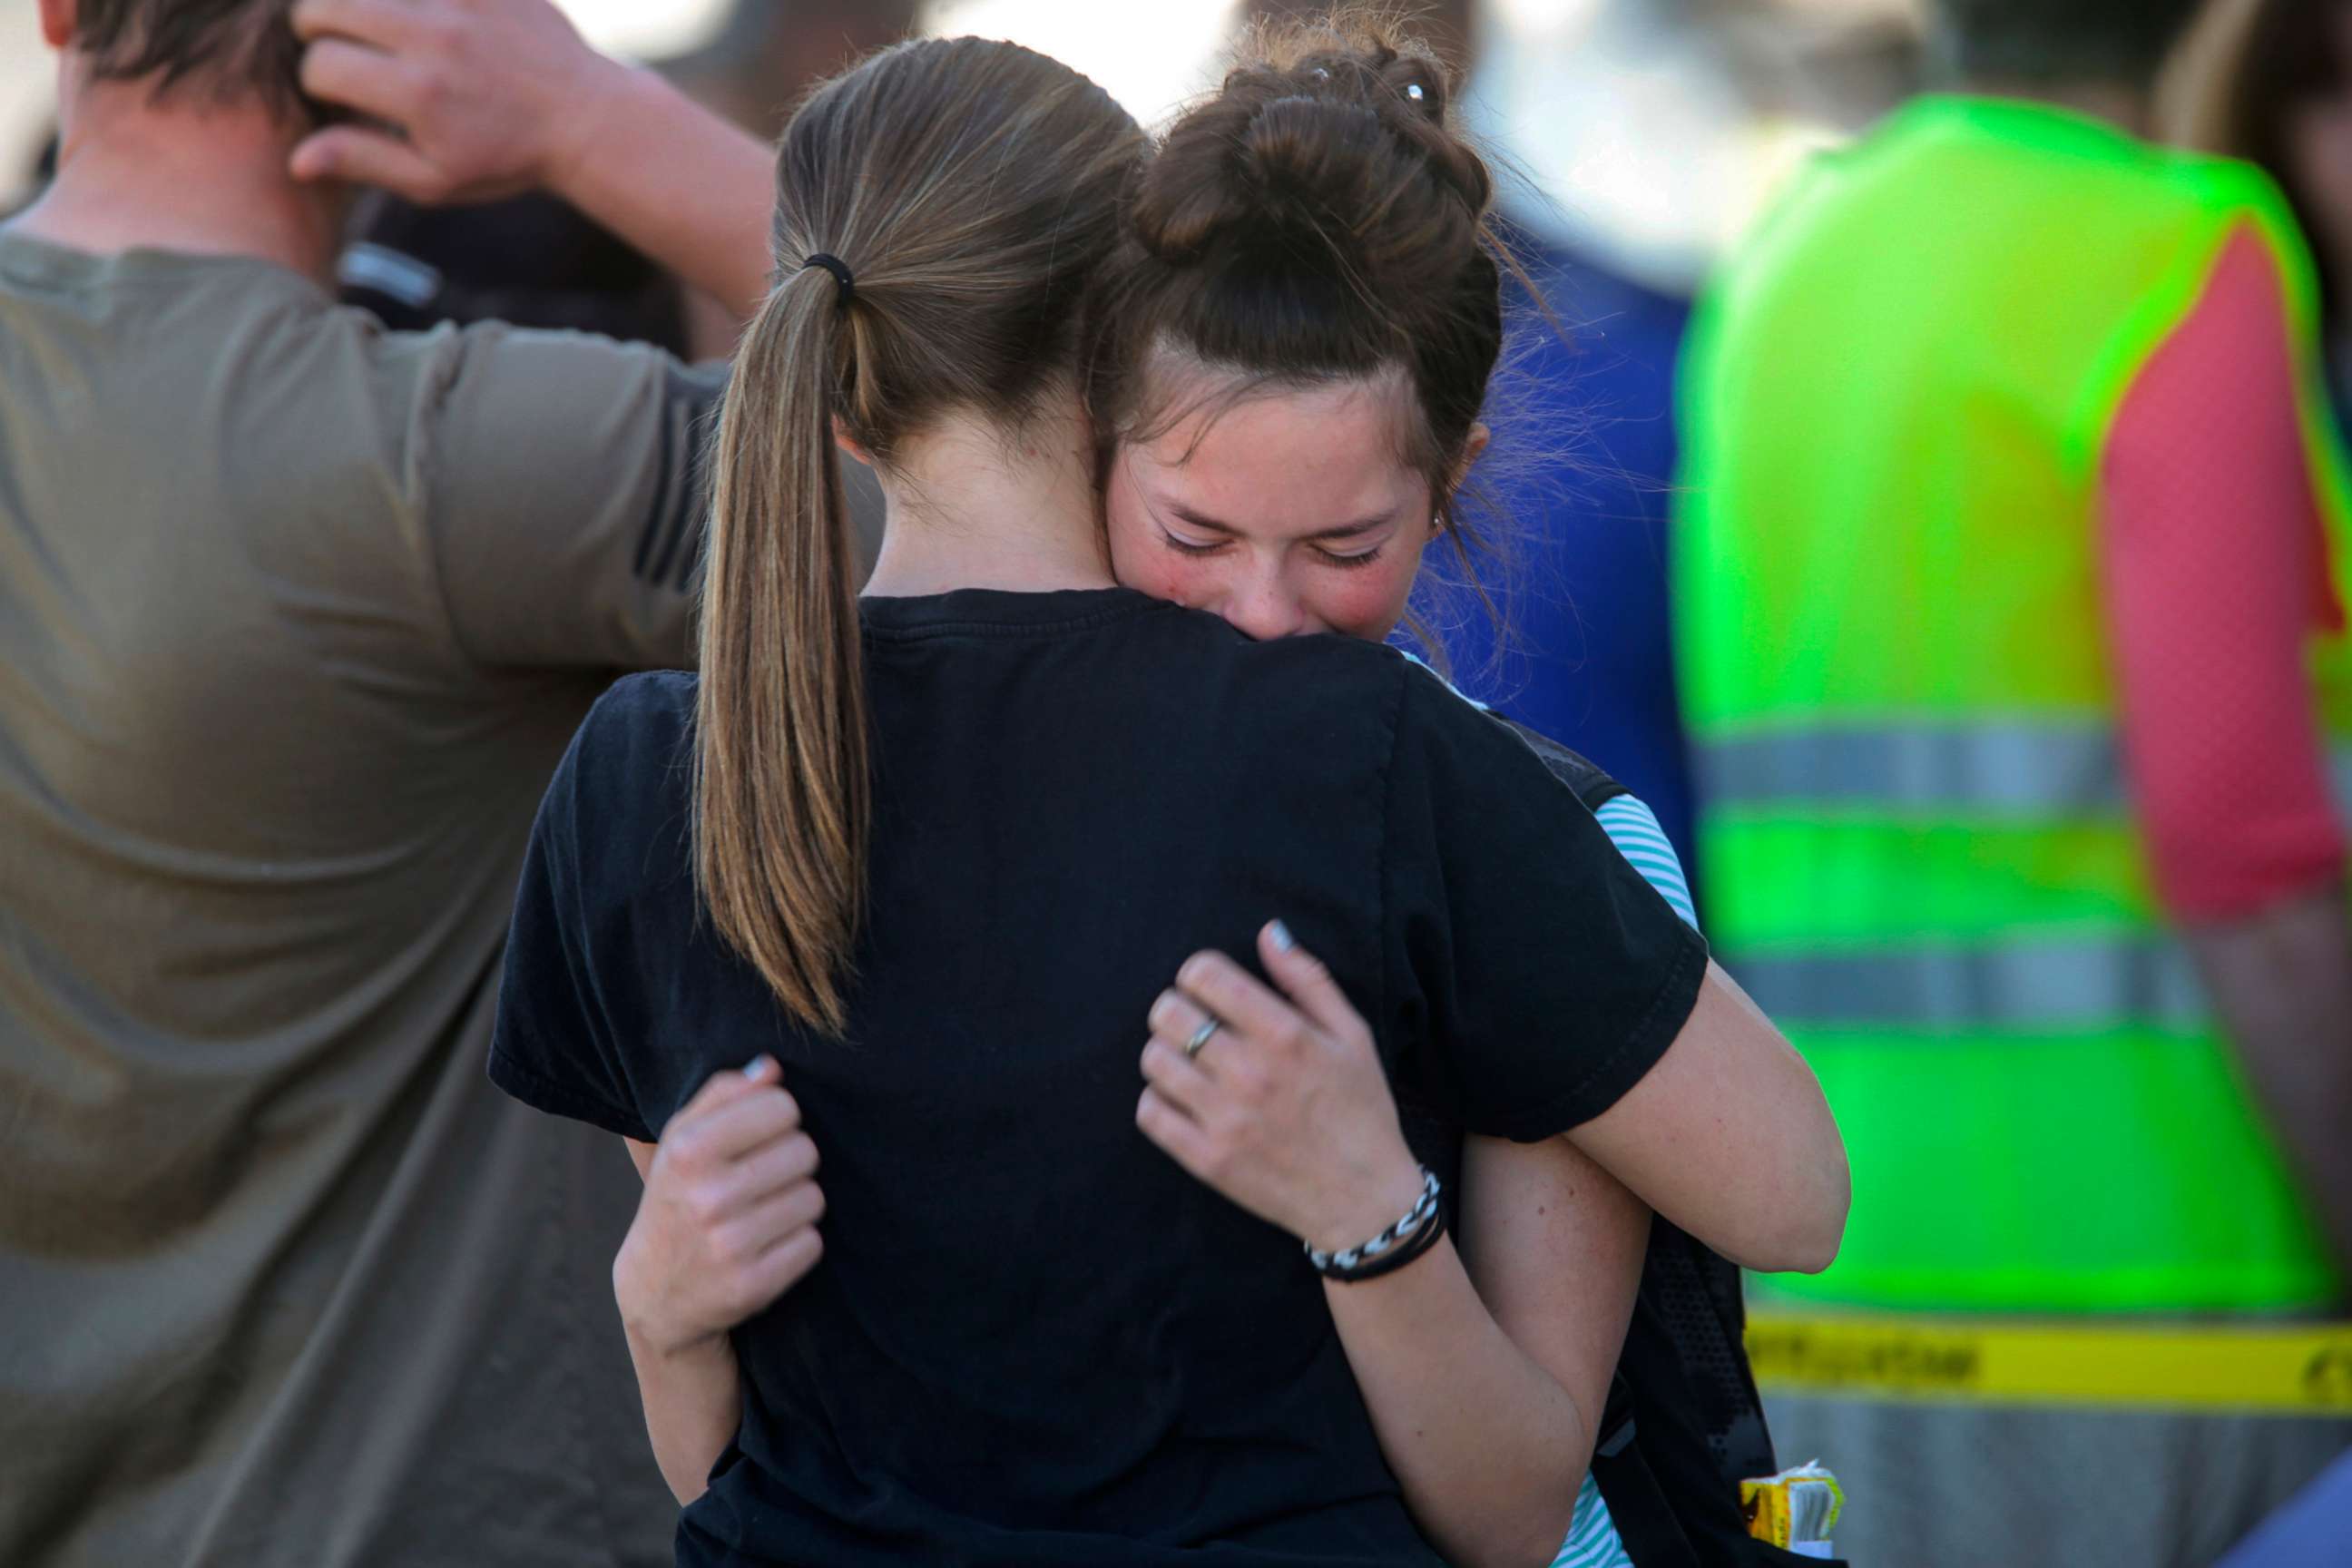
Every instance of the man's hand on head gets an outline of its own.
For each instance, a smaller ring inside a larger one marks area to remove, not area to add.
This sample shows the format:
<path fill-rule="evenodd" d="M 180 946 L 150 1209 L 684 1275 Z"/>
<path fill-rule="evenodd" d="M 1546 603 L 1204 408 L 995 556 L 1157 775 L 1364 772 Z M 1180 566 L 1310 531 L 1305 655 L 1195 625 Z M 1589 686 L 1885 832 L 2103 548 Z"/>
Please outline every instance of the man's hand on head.
<path fill-rule="evenodd" d="M 652 71 L 615 62 L 592 49 L 550 0 L 297 0 L 291 20 L 305 47 L 301 83 L 313 98 L 358 115 L 362 122 L 323 127 L 292 150 L 289 170 L 297 179 L 373 184 L 421 205 L 488 202 L 537 187 L 566 203 L 693 287 L 711 294 L 738 320 L 747 318 L 768 289 L 775 150 L 690 100 Z"/>
<path fill-rule="evenodd" d="M 534 188 L 564 189 L 607 105 L 628 90 L 634 72 L 592 49 L 550 0 L 298 0 L 291 21 L 305 47 L 300 80 L 310 96 L 361 116 L 361 121 L 323 127 L 295 147 L 289 166 L 296 178 L 374 184 L 420 205 L 487 202 Z"/>

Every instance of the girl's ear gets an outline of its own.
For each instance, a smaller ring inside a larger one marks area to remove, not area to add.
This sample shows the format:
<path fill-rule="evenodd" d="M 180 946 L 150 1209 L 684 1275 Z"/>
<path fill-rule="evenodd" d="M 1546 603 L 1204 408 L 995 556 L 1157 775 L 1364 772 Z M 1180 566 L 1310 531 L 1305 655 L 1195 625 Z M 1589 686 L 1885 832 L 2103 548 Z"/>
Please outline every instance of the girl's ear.
<path fill-rule="evenodd" d="M 832 422 L 833 439 L 840 449 L 862 464 L 871 468 L 873 464 L 870 453 L 848 433 L 845 421 L 839 416 L 834 416 Z"/>
<path fill-rule="evenodd" d="M 1457 490 L 1465 482 L 1470 472 L 1491 443 L 1492 434 L 1490 427 L 1482 422 L 1474 423 L 1465 441 L 1462 456 L 1450 478 L 1449 489 Z"/>

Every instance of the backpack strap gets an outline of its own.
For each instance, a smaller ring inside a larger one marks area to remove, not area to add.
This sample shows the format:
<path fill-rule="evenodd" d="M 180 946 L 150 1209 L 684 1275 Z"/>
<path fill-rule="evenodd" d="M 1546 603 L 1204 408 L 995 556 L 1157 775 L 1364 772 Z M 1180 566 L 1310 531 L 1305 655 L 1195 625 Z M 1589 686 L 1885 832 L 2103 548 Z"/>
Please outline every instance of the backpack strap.
<path fill-rule="evenodd" d="M 1622 784 L 1589 759 L 1533 729 L 1488 710 L 1496 721 L 1515 733 L 1543 763 L 1589 810 L 1597 811 L 1601 805 L 1630 793 Z"/>
<path fill-rule="evenodd" d="M 1653 1471 L 1639 1440 L 1640 1433 L 1631 1390 L 1622 1372 L 1613 1375 L 1590 1467 L 1627 1554 L 1639 1568 L 1710 1568 L 1689 1539 L 1664 1484 Z"/>

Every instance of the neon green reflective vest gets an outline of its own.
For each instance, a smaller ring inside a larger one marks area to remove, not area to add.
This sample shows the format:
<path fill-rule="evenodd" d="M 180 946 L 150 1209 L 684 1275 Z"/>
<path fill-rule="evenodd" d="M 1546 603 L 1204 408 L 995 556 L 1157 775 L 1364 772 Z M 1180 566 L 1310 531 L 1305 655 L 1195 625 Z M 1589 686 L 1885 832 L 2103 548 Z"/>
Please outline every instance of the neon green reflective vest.
<path fill-rule="evenodd" d="M 1696 320 L 1685 365 L 1685 498 L 1676 534 L 1679 665 L 1701 777 L 1700 858 L 1717 951 L 1820 1073 L 1849 1145 L 1855 1198 L 1841 1258 L 1825 1276 L 1773 1282 L 1811 1298 L 1898 1309 L 2095 1310 L 2293 1309 L 2328 1301 L 2336 1287 L 2315 1232 L 2215 1031 L 2183 949 L 2167 938 L 2126 800 L 2098 600 L 2096 475 L 2110 423 L 2138 369 L 2192 308 L 2227 238 L 2250 226 L 2267 239 L 2285 280 L 2305 375 L 2306 447 L 2343 563 L 2347 489 L 2319 386 L 2312 268 L 2276 192 L 2251 167 L 2159 152 L 2081 117 L 2021 103 L 1930 98 L 1814 169 L 1718 281 Z M 2314 649 L 2334 738 L 2352 736 L 2352 663 L 2336 645 Z"/>

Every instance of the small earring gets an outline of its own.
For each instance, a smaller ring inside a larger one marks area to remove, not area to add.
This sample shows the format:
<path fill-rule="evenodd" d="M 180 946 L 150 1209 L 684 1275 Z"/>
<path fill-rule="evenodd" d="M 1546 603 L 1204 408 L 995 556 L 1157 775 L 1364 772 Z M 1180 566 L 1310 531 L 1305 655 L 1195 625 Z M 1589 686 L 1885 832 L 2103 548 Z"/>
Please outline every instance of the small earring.
<path fill-rule="evenodd" d="M 1418 103 L 1424 100 L 1425 95 L 1423 86 L 1418 81 L 1406 85 L 1405 95 L 1409 100 Z"/>

